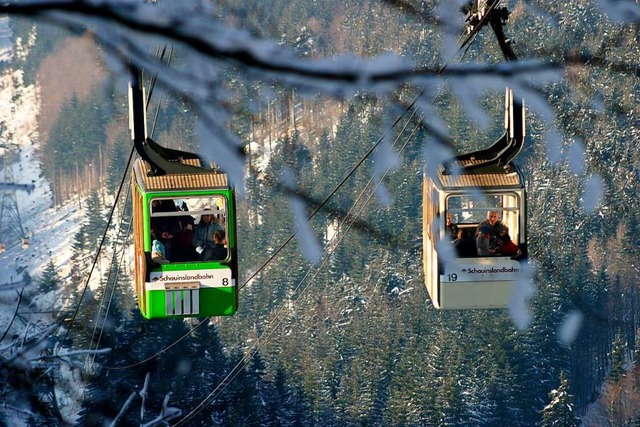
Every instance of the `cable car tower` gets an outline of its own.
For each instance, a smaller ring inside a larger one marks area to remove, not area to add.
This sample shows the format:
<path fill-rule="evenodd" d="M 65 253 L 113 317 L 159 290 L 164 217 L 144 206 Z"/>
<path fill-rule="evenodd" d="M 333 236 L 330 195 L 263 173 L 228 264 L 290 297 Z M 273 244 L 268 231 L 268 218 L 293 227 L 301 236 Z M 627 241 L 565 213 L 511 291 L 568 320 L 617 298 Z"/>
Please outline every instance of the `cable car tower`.
<path fill-rule="evenodd" d="M 4 252 L 9 247 L 16 243 L 20 242 L 23 248 L 28 248 L 29 244 L 28 237 L 25 232 L 20 215 L 16 195 L 16 190 L 22 190 L 29 191 L 33 190 L 34 186 L 30 185 L 15 184 L 13 162 L 14 156 L 16 152 L 17 144 L 9 142 L 11 135 L 7 135 L 4 123 L 0 123 L 0 160 L 3 171 L 3 180 L 0 184 L 0 190 L 2 197 L 0 204 L 0 252 Z"/>

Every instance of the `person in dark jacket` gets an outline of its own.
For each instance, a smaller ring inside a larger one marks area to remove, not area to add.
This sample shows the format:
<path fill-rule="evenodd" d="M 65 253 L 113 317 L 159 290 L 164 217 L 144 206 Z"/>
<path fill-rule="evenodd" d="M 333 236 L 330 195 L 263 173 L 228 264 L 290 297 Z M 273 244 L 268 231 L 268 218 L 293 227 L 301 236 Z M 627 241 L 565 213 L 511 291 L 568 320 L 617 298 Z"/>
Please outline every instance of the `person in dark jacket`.
<path fill-rule="evenodd" d="M 213 247 L 213 235 L 216 230 L 220 230 L 224 232 L 223 228 L 212 214 L 202 214 L 200 221 L 195 227 L 193 235 L 192 244 L 199 255 L 200 253 L 200 259 L 204 260 L 206 250 Z M 203 209 L 206 211 L 210 209 Z"/>
<path fill-rule="evenodd" d="M 226 234 L 223 230 L 216 230 L 213 234 L 213 245 L 205 250 L 202 255 L 202 260 L 223 260 L 227 258 L 227 250 L 225 246 L 225 242 Z"/>
<path fill-rule="evenodd" d="M 195 218 L 188 214 L 189 210 L 187 204 L 183 201 L 176 201 L 176 204 L 178 211 L 186 213 L 176 217 L 179 227 L 179 231 L 174 235 L 173 242 L 173 252 L 174 262 L 194 261 L 199 260 L 200 256 L 192 245 L 194 230 Z"/>
<path fill-rule="evenodd" d="M 152 216 L 150 219 L 150 227 L 154 240 L 159 242 L 164 248 L 163 258 L 166 260 L 173 260 L 172 254 L 174 234 L 180 229 L 176 217 L 167 216 L 163 217 Z M 156 199 L 152 201 L 152 213 L 174 212 L 177 210 L 173 201 L 168 199 Z"/>
<path fill-rule="evenodd" d="M 487 214 L 487 219 L 481 222 L 478 227 L 476 233 L 476 245 L 478 252 L 478 256 L 489 256 L 494 254 L 497 246 L 497 237 L 504 233 L 508 233 L 508 228 L 500 221 L 499 212 L 497 211 L 489 211 Z"/>
<path fill-rule="evenodd" d="M 452 221 L 452 215 L 448 212 L 446 215 L 446 227 L 447 233 L 449 237 L 452 241 L 456 240 L 458 237 L 458 226 L 454 223 Z"/>
<path fill-rule="evenodd" d="M 468 237 L 465 233 L 465 229 L 458 229 L 458 234 L 456 240 L 452 241 L 457 251 L 459 257 L 476 257 L 477 253 L 476 245 L 473 239 Z M 471 232 L 474 230 L 468 229 L 466 230 Z"/>

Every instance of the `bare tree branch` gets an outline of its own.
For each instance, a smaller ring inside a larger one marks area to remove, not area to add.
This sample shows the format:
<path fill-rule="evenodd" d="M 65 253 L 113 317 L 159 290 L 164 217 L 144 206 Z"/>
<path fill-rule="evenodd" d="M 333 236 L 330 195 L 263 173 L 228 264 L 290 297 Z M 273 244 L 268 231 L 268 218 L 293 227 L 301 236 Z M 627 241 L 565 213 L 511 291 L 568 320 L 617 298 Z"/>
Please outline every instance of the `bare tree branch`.
<path fill-rule="evenodd" d="M 22 301 L 23 291 L 24 293 L 24 288 L 22 288 L 18 293 L 19 298 L 13 315 L 5 331 L 0 338 L 0 342 L 2 342 L 8 333 L 17 315 L 18 311 L 19 308 Z"/>

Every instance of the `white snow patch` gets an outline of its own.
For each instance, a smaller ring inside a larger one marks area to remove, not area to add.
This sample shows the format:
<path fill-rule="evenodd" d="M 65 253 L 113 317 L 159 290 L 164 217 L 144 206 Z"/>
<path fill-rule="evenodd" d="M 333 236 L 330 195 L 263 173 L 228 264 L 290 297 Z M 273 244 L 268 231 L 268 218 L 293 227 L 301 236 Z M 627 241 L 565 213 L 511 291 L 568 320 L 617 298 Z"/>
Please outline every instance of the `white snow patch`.
<path fill-rule="evenodd" d="M 569 347 L 576 337 L 579 332 L 584 317 L 582 313 L 578 310 L 574 310 L 567 314 L 562 323 L 559 327 L 557 333 L 558 339 L 563 346 Z"/>
<path fill-rule="evenodd" d="M 636 23 L 640 18 L 640 7 L 636 1 L 632 0 L 596 0 L 596 4 L 608 15 L 610 19 L 623 23 Z"/>
<path fill-rule="evenodd" d="M 530 263 L 522 265 L 523 271 L 520 277 L 511 293 L 508 307 L 509 313 L 517 328 L 522 331 L 528 328 L 532 320 L 532 315 L 531 310 L 528 304 L 529 300 L 535 295 L 536 287 L 533 278 L 535 270 L 535 266 Z"/>
<path fill-rule="evenodd" d="M 583 144 L 579 141 L 575 141 L 571 146 L 569 150 L 569 157 L 568 159 L 569 165 L 573 173 L 580 174 L 584 168 L 586 162 L 585 157 L 585 152 Z"/>
<path fill-rule="evenodd" d="M 297 197 L 293 196 L 289 196 L 289 200 L 294 217 L 295 222 L 296 238 L 299 244 L 302 255 L 310 262 L 315 264 L 321 259 L 322 253 L 322 247 L 319 243 L 307 219 L 308 216 L 305 209 L 305 205 L 303 201 Z M 290 188 L 295 188 L 293 174 L 292 170 L 285 170 L 283 177 L 283 183 Z"/>
<path fill-rule="evenodd" d="M 582 196 L 582 205 L 586 213 L 590 213 L 594 211 L 594 210 L 601 201 L 603 197 L 604 193 L 604 185 L 602 179 L 598 174 L 594 174 L 594 175 L 587 179 L 584 185 L 584 188 Z"/>

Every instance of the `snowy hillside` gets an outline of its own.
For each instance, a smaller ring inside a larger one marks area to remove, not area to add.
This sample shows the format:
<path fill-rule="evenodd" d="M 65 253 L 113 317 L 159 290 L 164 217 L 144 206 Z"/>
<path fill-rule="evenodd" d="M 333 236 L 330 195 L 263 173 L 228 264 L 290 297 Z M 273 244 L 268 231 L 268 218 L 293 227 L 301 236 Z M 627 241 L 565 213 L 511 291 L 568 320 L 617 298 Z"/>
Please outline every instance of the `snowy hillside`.
<path fill-rule="evenodd" d="M 5 128 L 2 135 L 4 145 L 13 147 L 14 153 L 12 157 L 5 147 L 0 152 L 13 169 L 13 179 L 16 184 L 34 186 L 30 192 L 22 189 L 4 191 L 3 197 L 14 192 L 23 229 L 29 240 L 29 247 L 23 248 L 19 239 L 14 238 L 6 242 L 6 251 L 0 254 L 0 283 L 3 283 L 4 291 L 1 295 L 4 307 L 1 320 L 5 325 L 6 317 L 13 314 L 17 300 L 16 286 L 11 283 L 21 281 L 23 272 L 27 272 L 34 281 L 26 290 L 31 295 L 37 288 L 37 280 L 45 266 L 51 261 L 58 267 L 59 276 L 64 277 L 69 274 L 70 242 L 79 226 L 79 218 L 81 214 L 75 202 L 62 207 L 52 208 L 52 196 L 48 182 L 41 177 L 40 167 L 35 155 L 38 144 L 37 121 L 37 89 L 33 86 L 22 87 L 21 72 L 7 72 L 1 77 L 0 104 L 0 120 Z M 33 294 L 33 301 L 43 309 L 51 307 L 51 303 Z M 4 178 L 6 172 L 3 168 L 0 172 Z M 2 221 L 9 221 L 8 215 Z M 11 157 L 16 163 L 10 164 Z"/>
<path fill-rule="evenodd" d="M 13 48 L 11 35 L 11 31 L 9 25 L 9 17 L 5 15 L 0 17 L 0 62 L 5 61 L 10 61 L 12 57 L 13 53 Z"/>
<path fill-rule="evenodd" d="M 78 198 L 61 207 L 53 207 L 53 199 L 49 184 L 43 177 L 35 153 L 40 143 L 37 130 L 38 94 L 36 87 L 23 85 L 21 71 L 6 71 L 0 78 L 0 118 L 2 147 L 0 151 L 3 166 L 12 170 L 0 169 L 1 179 L 5 184 L 16 183 L 18 187 L 10 185 L 0 186 L 3 191 L 3 200 L 14 195 L 21 224 L 29 243 L 25 246 L 16 234 L 5 233 L 5 251 L 0 253 L 0 323 L 5 336 L 12 337 L 0 351 L 7 366 L 17 370 L 32 369 L 47 362 L 42 358 L 48 342 L 39 338 L 55 319 L 54 310 L 57 316 L 68 301 L 57 292 L 38 294 L 39 281 L 43 271 L 50 261 L 55 265 L 59 279 L 64 279 L 70 275 L 71 242 L 80 226 L 82 212 Z M 66 379 L 56 389 L 63 416 L 69 420 L 75 416 L 73 403 L 81 392 L 76 376 L 71 376 L 67 365 L 63 365 L 61 371 Z M 15 416 L 9 425 L 24 425 L 31 414 L 24 411 L 20 396 L 11 399 L 16 407 Z M 3 227 L 8 221 L 15 225 L 17 220 L 12 211 L 3 210 Z M 31 279 L 24 287 L 27 274 Z"/>

